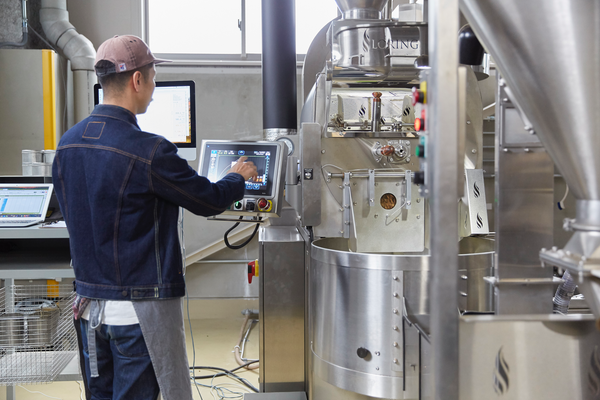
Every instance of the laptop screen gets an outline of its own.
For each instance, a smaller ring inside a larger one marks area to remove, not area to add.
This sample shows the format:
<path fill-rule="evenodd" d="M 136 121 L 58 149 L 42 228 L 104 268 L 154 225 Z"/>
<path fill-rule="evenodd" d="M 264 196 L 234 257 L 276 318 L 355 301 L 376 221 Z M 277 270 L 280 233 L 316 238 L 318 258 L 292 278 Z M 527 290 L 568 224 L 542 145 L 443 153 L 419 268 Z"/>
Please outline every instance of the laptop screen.
<path fill-rule="evenodd" d="M 52 191 L 52 184 L 38 185 L 16 185 L 0 184 L 0 218 L 45 218 L 45 214 L 48 208 L 49 198 Z"/>

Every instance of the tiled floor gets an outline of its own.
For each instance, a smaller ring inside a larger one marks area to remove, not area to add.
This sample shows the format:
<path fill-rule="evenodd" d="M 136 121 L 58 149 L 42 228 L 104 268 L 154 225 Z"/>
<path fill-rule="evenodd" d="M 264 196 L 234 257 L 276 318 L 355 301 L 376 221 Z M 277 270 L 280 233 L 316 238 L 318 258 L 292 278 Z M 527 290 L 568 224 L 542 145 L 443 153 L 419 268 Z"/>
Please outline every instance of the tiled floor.
<path fill-rule="evenodd" d="M 258 309 L 258 300 L 190 300 L 190 309 L 191 324 L 194 341 L 195 353 L 195 362 L 197 366 L 216 366 L 227 369 L 232 369 L 238 366 L 232 352 L 238 338 L 244 318 L 240 311 L 247 309 Z M 50 398 L 66 400 L 80 400 L 80 389 L 77 382 L 57 382 L 52 384 L 30 385 L 16 388 L 16 400 L 42 400 Z M 255 324 L 246 347 L 246 358 L 258 358 L 258 325 Z M 249 391 L 232 379 L 224 377 L 214 379 L 213 385 L 220 385 L 236 392 Z M 194 399 L 212 400 L 219 398 L 215 392 L 206 387 L 193 387 Z M 241 370 L 236 373 L 258 388 L 258 369 L 253 371 Z M 188 354 L 190 366 L 193 362 L 193 347 L 186 312 L 186 333 Z M 6 390 L 0 386 L 0 400 L 6 400 Z M 199 370 L 196 375 L 211 375 L 211 370 Z M 211 385 L 211 379 L 204 379 L 197 382 L 206 385 Z M 31 393 L 26 390 L 44 393 Z M 231 392 L 227 396 L 234 396 Z"/>

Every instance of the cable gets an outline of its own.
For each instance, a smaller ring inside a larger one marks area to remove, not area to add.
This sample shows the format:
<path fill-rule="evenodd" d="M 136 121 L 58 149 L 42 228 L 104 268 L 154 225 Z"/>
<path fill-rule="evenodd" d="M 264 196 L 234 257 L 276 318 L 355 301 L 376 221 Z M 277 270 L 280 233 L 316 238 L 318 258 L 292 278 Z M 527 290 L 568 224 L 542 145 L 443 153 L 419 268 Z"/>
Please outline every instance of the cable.
<path fill-rule="evenodd" d="M 566 199 L 569 193 L 569 187 L 570 186 L 566 185 L 566 190 L 564 195 L 562 199 L 557 203 L 558 205 L 559 210 L 563 210 L 566 208 L 564 204 L 564 202 Z"/>
<path fill-rule="evenodd" d="M 234 347 L 234 354 L 236 361 L 240 365 L 245 365 L 241 357 L 244 354 L 240 354 L 240 344 L 245 345 L 245 342 L 252 326 L 251 324 L 245 337 L 244 332 L 245 334 L 247 324 L 250 319 L 251 313 L 247 313 L 241 328 L 240 335 L 236 344 Z M 260 364 L 256 364 L 258 365 L 252 366 L 247 365 L 246 368 L 249 370 L 251 370 L 259 368 Z M 259 360 L 254 360 L 257 361 Z"/>
<path fill-rule="evenodd" d="M 227 247 L 234 250 L 240 249 L 244 247 L 252 241 L 258 229 L 260 224 L 258 222 L 253 232 L 249 238 L 246 241 L 239 245 L 231 245 L 228 240 L 228 234 L 240 224 L 240 222 L 236 222 L 232 227 L 225 232 L 224 237 L 224 241 Z M 244 216 L 240 216 L 239 220 L 242 220 Z M 259 217 L 259 220 L 262 220 L 262 217 Z"/>
<path fill-rule="evenodd" d="M 30 393 L 35 394 L 39 394 L 52 399 L 62 400 L 62 398 L 59 398 L 50 396 L 38 391 L 32 391 L 20 385 L 17 386 L 25 390 Z"/>
<path fill-rule="evenodd" d="M 195 370 L 196 369 L 195 362 L 196 355 L 194 339 L 193 335 L 192 328 L 191 320 L 189 310 L 189 292 L 187 289 L 187 285 L 186 287 L 186 302 L 187 314 L 190 332 L 191 341 L 192 343 L 193 363 L 192 367 L 189 368 L 193 370 Z M 199 389 L 198 384 L 194 378 L 194 381 L 196 388 L 201 400 L 203 400 L 203 398 L 201 394 Z M 185 275 L 184 277 L 184 283 L 185 281 Z"/>
<path fill-rule="evenodd" d="M 206 369 L 210 370 L 223 371 L 217 374 L 209 375 L 197 376 L 193 375 L 193 379 L 213 379 L 217 377 L 224 376 L 228 376 L 234 379 L 236 379 L 254 392 L 258 392 L 258 389 L 245 379 L 233 373 L 236 371 L 259 361 L 252 361 L 243 365 L 230 370 L 218 367 L 202 366 L 198 366 L 190 367 L 190 369 Z"/>
<path fill-rule="evenodd" d="M 82 383 L 81 381 L 77 381 L 80 391 L 80 400 L 84 400 L 83 395 L 84 389 L 83 391 Z"/>
<path fill-rule="evenodd" d="M 211 393 L 212 397 L 216 400 L 213 391 L 216 393 L 220 400 L 225 399 L 242 399 L 245 393 L 247 393 L 248 389 L 244 387 L 237 384 L 228 383 L 224 383 L 217 385 L 213 385 L 211 381 L 211 385 L 207 385 L 199 383 L 197 385 L 207 388 L 211 389 Z M 225 387 L 226 385 L 241 388 L 247 392 L 237 392 L 232 390 Z M 234 396 L 229 396 L 224 393 L 228 392 Z"/>

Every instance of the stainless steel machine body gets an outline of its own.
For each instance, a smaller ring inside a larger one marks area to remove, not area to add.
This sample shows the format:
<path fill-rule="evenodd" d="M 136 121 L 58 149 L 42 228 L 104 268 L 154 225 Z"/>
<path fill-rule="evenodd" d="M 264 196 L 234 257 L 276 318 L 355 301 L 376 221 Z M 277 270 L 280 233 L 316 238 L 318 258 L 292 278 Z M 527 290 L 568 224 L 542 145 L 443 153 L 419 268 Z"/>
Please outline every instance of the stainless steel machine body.
<path fill-rule="evenodd" d="M 460 400 L 496 399 L 579 399 L 592 400 L 600 397 L 600 336 L 595 328 L 593 316 L 526 315 L 528 316 L 493 316 L 463 317 L 460 322 Z"/>
<path fill-rule="evenodd" d="M 308 273 L 309 357 L 308 393 L 311 399 L 349 398 L 419 399 L 423 390 L 421 376 L 421 353 L 432 349 L 420 343 L 430 339 L 430 296 L 431 272 L 429 268 L 429 204 L 420 194 L 414 180 L 421 167 L 417 153 L 421 136 L 414 126 L 415 118 L 424 118 L 412 102 L 411 87 L 418 84 L 421 64 L 427 57 L 427 25 L 421 22 L 343 19 L 332 23 L 327 36 L 329 51 L 325 66 L 307 97 L 301 118 L 299 168 L 301 195 L 296 203 L 301 225 L 311 229 L 315 241 L 310 250 L 312 259 Z M 481 196 L 483 185 L 482 162 L 482 106 L 476 76 L 471 70 L 465 70 L 463 82 L 464 95 L 462 129 L 465 134 L 460 147 L 466 178 L 453 204 L 455 222 L 460 218 L 462 236 L 488 233 L 485 196 Z M 460 272 L 454 273 L 461 309 L 476 312 L 492 312 L 492 288 L 482 278 L 493 273 L 493 241 L 466 237 L 461 242 Z M 431 364 L 427 361 L 423 366 L 427 371 Z"/>
<path fill-rule="evenodd" d="M 259 230 L 259 291 L 260 361 L 260 392 L 296 392 L 305 390 L 305 240 L 294 225 L 295 213 L 289 208 L 283 210 L 281 217 L 270 226 Z"/>
<path fill-rule="evenodd" d="M 344 390 L 378 398 L 401 399 L 419 399 L 420 356 L 419 331 L 428 339 L 429 325 L 430 301 L 427 289 L 430 277 L 430 257 L 428 253 L 389 254 L 349 253 L 349 241 L 341 238 L 317 239 L 312 245 L 311 255 L 309 308 L 312 366 L 314 378 L 331 384 Z M 466 238 L 461 241 L 461 253 L 459 264 L 464 284 L 462 306 L 473 311 L 491 311 L 491 297 L 489 291 L 481 290 L 485 286 L 476 284 L 477 280 L 490 273 L 493 260 L 493 241 L 486 239 Z M 319 389 L 313 388 L 310 398 L 325 398 Z M 467 288 L 472 281 L 473 288 Z"/>
<path fill-rule="evenodd" d="M 592 128 L 598 124 L 598 43 L 584 38 L 597 31 L 600 6 L 593 2 L 530 1 L 460 0 L 463 12 L 496 62 L 500 75 L 496 111 L 496 197 L 494 201 L 497 242 L 488 237 L 482 166 L 482 104 L 476 76 L 471 69 L 457 66 L 456 38 L 459 0 L 426 0 L 419 20 L 405 21 L 383 19 L 384 0 L 339 0 L 342 17 L 317 36 L 314 65 L 325 65 L 314 81 L 306 97 L 287 181 L 286 198 L 297 211 L 296 228 L 303 238 L 306 305 L 305 325 L 306 387 L 309 399 L 410 399 L 555 398 L 600 399 L 600 337 L 590 317 L 551 316 L 553 268 L 542 268 L 537 251 L 552 244 L 553 160 L 578 198 L 578 218 L 566 225 L 577 231 L 565 250 L 542 250 L 543 262 L 572 270 L 596 315 L 600 316 L 600 256 L 596 257 L 600 236 L 600 184 L 594 152 L 600 140 Z M 408 89 L 426 80 L 427 105 L 412 105 Z M 576 58 L 587 62 L 573 64 L 571 43 L 578 43 Z M 427 122 L 425 132 L 414 128 L 417 117 Z M 426 151 L 426 158 L 417 163 L 421 145 Z M 505 314 L 460 316 L 459 311 L 474 314 Z M 414 183 L 417 177 L 426 181 L 420 187 Z M 549 32 L 547 26 L 564 26 Z"/>
<path fill-rule="evenodd" d="M 567 222 L 566 228 L 576 231 L 564 250 L 542 250 L 540 255 L 544 263 L 571 270 L 595 315 L 600 318 L 600 290 L 598 252 L 600 245 L 600 159 L 594 155 L 600 144 L 600 136 L 597 131 L 600 120 L 597 110 L 600 103 L 598 60 L 600 51 L 596 38 L 599 29 L 600 4 L 595 2 L 532 1 L 525 3 L 510 0 L 505 2 L 462 0 L 463 10 L 474 29 L 494 58 L 503 77 L 506 81 L 508 97 L 522 110 L 529 122 L 525 128 L 537 134 L 577 199 L 577 218 Z M 560 26 L 561 29 L 546 29 L 550 26 Z"/>

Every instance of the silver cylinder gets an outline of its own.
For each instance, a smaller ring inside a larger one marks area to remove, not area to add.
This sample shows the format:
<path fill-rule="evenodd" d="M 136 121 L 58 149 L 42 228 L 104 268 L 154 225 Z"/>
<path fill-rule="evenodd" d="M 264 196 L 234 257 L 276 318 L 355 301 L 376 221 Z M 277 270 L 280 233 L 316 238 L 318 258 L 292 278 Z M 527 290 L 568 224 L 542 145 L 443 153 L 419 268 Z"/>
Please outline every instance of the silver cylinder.
<path fill-rule="evenodd" d="M 53 163 L 56 152 L 55 150 L 42 150 L 42 162 L 47 164 L 51 164 Z"/>
<path fill-rule="evenodd" d="M 294 129 L 274 128 L 266 128 L 268 129 L 263 129 L 263 136 L 265 140 L 270 141 L 274 141 L 278 138 L 282 136 L 296 135 L 298 130 Z"/>
<path fill-rule="evenodd" d="M 373 107 L 372 126 L 372 132 L 379 132 L 381 129 L 381 102 L 380 100 L 378 101 L 373 101 Z"/>
<path fill-rule="evenodd" d="M 31 175 L 34 176 L 51 176 L 52 174 L 52 164 L 33 162 L 35 163 L 31 163 Z"/>
<path fill-rule="evenodd" d="M 42 162 L 42 152 L 38 150 L 22 150 L 22 161 L 23 163 Z"/>
<path fill-rule="evenodd" d="M 348 251 L 348 241 L 344 239 L 322 239 L 313 242 L 311 256 L 309 306 L 311 354 L 314 373 L 322 380 L 336 387 L 366 396 L 390 399 L 404 399 L 402 371 L 395 367 L 403 365 L 402 352 L 393 347 L 392 343 L 402 343 L 401 328 L 404 313 L 401 300 L 404 295 L 407 317 L 428 332 L 428 325 L 430 304 L 427 289 L 430 279 L 428 254 L 377 254 L 355 253 Z M 494 242 L 486 239 L 465 238 L 460 246 L 459 267 L 461 276 L 467 276 L 470 287 L 460 287 L 468 296 L 461 307 L 475 311 L 491 311 L 492 294 L 490 288 L 479 276 L 490 273 L 493 266 Z M 359 353 L 360 348 L 368 350 L 368 355 L 362 358 Z"/>
<path fill-rule="evenodd" d="M 600 200 L 577 200 L 576 205 L 576 221 L 572 224 L 572 228 L 575 230 L 591 231 L 589 230 L 600 231 Z"/>
<path fill-rule="evenodd" d="M 32 176 L 32 163 L 28 162 L 30 163 L 22 163 L 22 175 L 25 176 Z"/>

